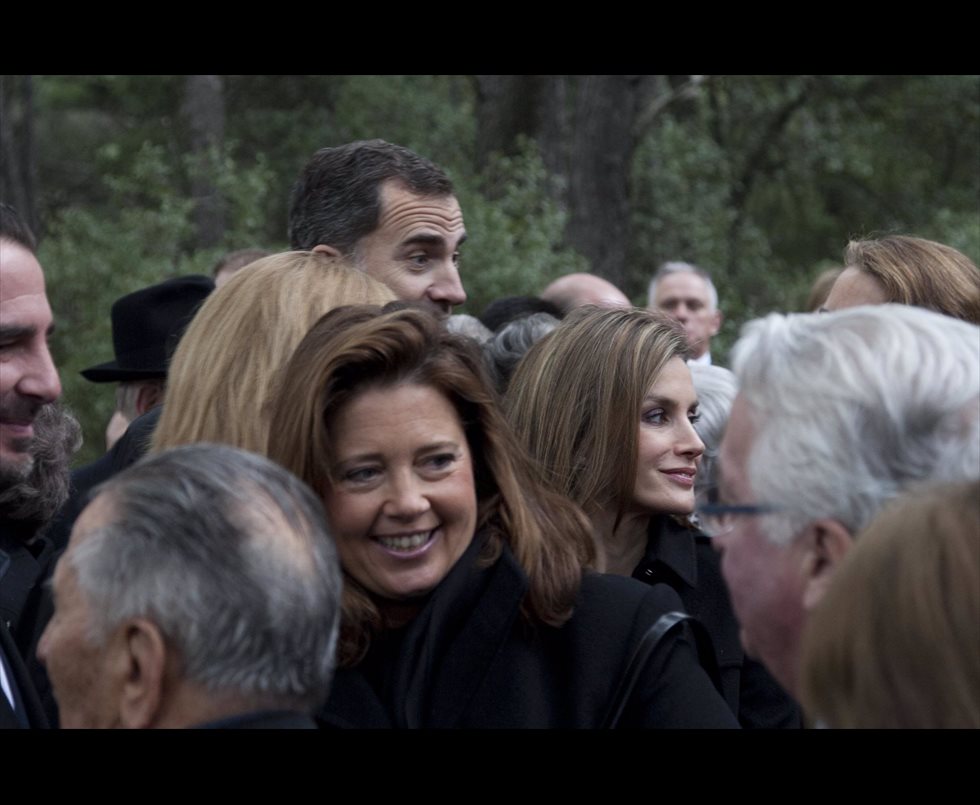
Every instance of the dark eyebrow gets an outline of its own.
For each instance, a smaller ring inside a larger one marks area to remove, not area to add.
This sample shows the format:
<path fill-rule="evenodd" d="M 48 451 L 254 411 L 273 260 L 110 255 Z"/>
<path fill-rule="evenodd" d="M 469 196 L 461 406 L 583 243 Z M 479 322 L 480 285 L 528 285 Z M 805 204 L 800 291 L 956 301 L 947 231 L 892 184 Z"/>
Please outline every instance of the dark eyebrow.
<path fill-rule="evenodd" d="M 440 246 L 446 244 L 446 239 L 443 235 L 434 233 L 422 232 L 408 238 L 402 243 L 403 247 L 415 245 L 431 245 Z M 464 232 L 457 243 L 457 249 L 467 238 L 467 234 Z"/>
<path fill-rule="evenodd" d="M 445 239 L 442 235 L 431 233 L 419 233 L 408 238 L 403 242 L 402 246 L 423 245 L 441 245 L 445 243 Z"/>
<path fill-rule="evenodd" d="M 652 405 L 656 405 L 662 407 L 680 407 L 681 403 L 677 400 L 671 398 L 656 396 L 645 396 L 642 402 L 643 406 Z M 696 398 L 690 408 L 698 408 L 700 405 L 700 401 Z"/>
<path fill-rule="evenodd" d="M 18 340 L 25 337 L 32 337 L 36 332 L 36 327 L 24 325 L 16 325 L 12 326 L 0 327 L 0 340 L 9 341 Z"/>
<path fill-rule="evenodd" d="M 13 341 L 28 337 L 33 337 L 37 332 L 37 327 L 30 325 L 16 325 L 12 326 L 0 326 L 0 340 L 8 341 Z M 53 322 L 45 331 L 45 336 L 50 337 L 55 331 L 55 326 Z"/>

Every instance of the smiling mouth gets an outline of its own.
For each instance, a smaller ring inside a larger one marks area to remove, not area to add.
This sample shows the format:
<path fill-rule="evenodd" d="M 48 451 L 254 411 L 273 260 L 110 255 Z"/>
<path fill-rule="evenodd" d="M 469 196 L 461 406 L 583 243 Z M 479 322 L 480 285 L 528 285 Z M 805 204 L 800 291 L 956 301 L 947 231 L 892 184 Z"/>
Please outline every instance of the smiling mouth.
<path fill-rule="evenodd" d="M 696 474 L 696 470 L 682 469 L 676 469 L 674 470 L 662 470 L 663 473 L 676 482 L 684 486 L 693 486 Z"/>
<path fill-rule="evenodd" d="M 407 534 L 398 535 L 376 536 L 373 539 L 379 543 L 382 547 L 390 551 L 410 553 L 421 548 L 431 541 L 435 534 L 436 528 L 430 530 L 414 532 Z"/>

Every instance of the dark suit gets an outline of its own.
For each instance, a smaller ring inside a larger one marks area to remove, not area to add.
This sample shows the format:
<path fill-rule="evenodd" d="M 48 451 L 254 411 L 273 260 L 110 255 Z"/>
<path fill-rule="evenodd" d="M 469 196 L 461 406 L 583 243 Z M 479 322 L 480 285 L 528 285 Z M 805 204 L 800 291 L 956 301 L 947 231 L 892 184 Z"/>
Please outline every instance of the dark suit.
<path fill-rule="evenodd" d="M 8 520 L 0 520 L 0 621 L 7 628 L 21 660 L 29 673 L 33 686 L 45 709 L 50 724 L 57 724 L 57 708 L 46 672 L 36 657 L 37 643 L 53 612 L 52 596 L 44 584 L 52 575 L 58 555 L 49 541 L 44 538 L 31 539 L 30 529 L 25 531 L 26 524 Z"/>
<path fill-rule="evenodd" d="M 649 584 L 667 584 L 679 595 L 687 612 L 699 619 L 710 634 L 721 674 L 725 698 L 744 728 L 802 728 L 802 717 L 798 706 L 761 664 L 745 655 L 740 640 L 740 628 L 733 611 L 727 586 L 721 573 L 720 556 L 713 548 L 709 537 L 700 531 L 686 528 L 670 517 L 653 517 L 649 528 L 646 554 L 632 574 L 634 578 Z"/>
<path fill-rule="evenodd" d="M 23 663 L 15 643 L 5 624 L 0 623 L 0 661 L 3 665 L 17 708 L 16 714 L 5 695 L 0 691 L 0 729 L 18 728 L 46 728 L 50 725 L 27 669 Z"/>
<path fill-rule="evenodd" d="M 305 713 L 283 710 L 264 710 L 245 713 L 196 725 L 194 729 L 316 729 L 317 725 L 311 716 Z"/>
<path fill-rule="evenodd" d="M 325 727 L 470 728 L 597 727 L 603 723 L 634 647 L 662 613 L 682 608 L 676 593 L 662 585 L 651 589 L 630 579 L 591 573 L 585 574 L 572 618 L 560 627 L 528 623 L 519 610 L 529 584 L 526 576 L 506 546 L 497 562 L 485 569 L 476 563 L 483 541 L 479 534 L 412 622 L 375 640 L 366 658 L 356 667 L 337 671 L 330 698 L 320 716 Z M 618 725 L 626 727 L 734 727 L 738 724 L 699 663 L 683 627 L 665 636 L 646 664 Z"/>

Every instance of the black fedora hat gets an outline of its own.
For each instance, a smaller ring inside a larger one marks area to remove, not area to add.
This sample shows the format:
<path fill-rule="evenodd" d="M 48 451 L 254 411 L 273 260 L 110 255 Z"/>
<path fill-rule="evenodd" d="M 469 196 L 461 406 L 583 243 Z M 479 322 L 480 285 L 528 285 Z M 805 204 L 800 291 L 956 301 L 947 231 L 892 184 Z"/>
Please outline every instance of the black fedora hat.
<path fill-rule="evenodd" d="M 215 287 L 212 279 L 202 275 L 191 275 L 170 279 L 126 295 L 114 302 L 111 309 L 112 334 L 115 360 L 97 365 L 81 371 L 82 376 L 93 382 L 120 382 L 165 377 L 169 359 L 183 332 L 202 302 Z"/>

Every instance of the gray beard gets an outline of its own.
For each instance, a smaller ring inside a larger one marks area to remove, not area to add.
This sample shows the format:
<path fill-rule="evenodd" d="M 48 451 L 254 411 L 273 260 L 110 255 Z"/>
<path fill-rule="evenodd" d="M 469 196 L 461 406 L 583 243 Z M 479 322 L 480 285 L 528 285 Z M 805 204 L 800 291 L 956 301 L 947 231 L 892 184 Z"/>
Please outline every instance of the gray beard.
<path fill-rule="evenodd" d="M 15 444 L 17 451 L 25 454 L 23 458 L 15 464 L 8 462 L 0 462 L 0 495 L 5 497 L 8 490 L 26 481 L 34 466 L 34 456 L 29 452 L 31 439 L 21 439 Z"/>
<path fill-rule="evenodd" d="M 25 453 L 19 463 L 0 462 L 0 518 L 32 523 L 39 527 L 47 523 L 67 499 L 70 487 L 70 458 L 82 443 L 79 423 L 70 412 L 58 403 L 49 403 L 40 410 L 34 422 L 34 437 L 15 444 L 15 448 Z"/>

